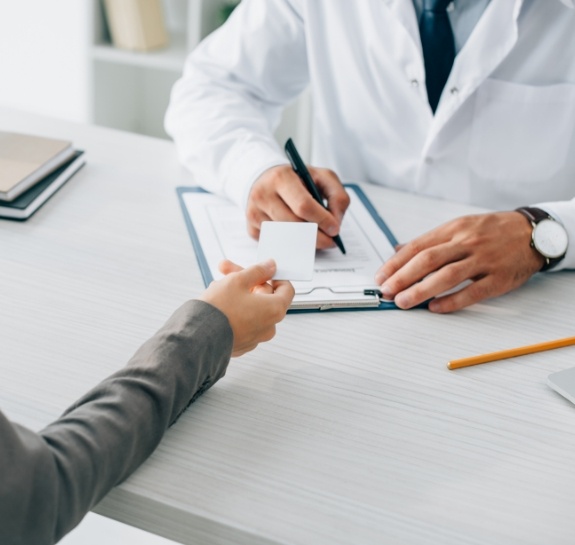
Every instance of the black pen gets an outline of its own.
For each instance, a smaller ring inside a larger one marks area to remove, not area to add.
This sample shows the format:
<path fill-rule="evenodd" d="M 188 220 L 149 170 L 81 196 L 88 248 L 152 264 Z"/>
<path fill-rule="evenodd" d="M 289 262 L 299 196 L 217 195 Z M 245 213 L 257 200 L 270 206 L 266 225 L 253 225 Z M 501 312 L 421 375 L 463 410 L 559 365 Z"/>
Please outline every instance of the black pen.
<path fill-rule="evenodd" d="M 285 145 L 285 151 L 288 158 L 295 173 L 298 175 L 313 198 L 326 209 L 327 209 L 322 197 L 308 170 L 300 156 L 291 138 L 288 139 Z M 346 252 L 343 243 L 339 235 L 335 235 L 332 239 L 344 255 Z"/>

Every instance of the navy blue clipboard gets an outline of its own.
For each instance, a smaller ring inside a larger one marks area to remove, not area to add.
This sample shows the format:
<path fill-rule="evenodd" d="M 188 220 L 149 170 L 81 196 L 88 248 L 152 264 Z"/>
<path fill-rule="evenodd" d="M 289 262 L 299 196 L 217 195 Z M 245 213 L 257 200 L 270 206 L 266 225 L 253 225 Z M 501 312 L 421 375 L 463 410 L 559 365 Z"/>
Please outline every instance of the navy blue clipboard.
<path fill-rule="evenodd" d="M 208 193 L 200 187 L 187 187 L 183 186 L 176 188 L 183 215 L 202 276 L 205 286 L 208 286 L 214 279 L 197 233 L 185 203 L 184 196 L 187 193 Z M 344 184 L 345 187 L 354 191 L 377 225 L 395 248 L 397 241 L 393 234 L 360 187 L 355 184 Z M 396 305 L 390 301 L 379 300 L 379 305 L 366 307 L 360 306 L 344 306 L 328 305 L 323 307 L 300 309 L 289 309 L 289 313 L 340 311 L 375 310 L 397 309 Z"/>

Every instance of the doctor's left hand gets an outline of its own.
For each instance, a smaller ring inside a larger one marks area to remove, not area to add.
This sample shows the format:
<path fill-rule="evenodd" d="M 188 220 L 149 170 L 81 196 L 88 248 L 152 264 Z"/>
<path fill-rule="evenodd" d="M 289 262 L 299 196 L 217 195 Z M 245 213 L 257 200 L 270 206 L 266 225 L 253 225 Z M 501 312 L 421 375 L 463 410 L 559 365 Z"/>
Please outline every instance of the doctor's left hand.
<path fill-rule="evenodd" d="M 409 309 L 430 299 L 429 310 L 439 313 L 446 313 L 458 310 L 485 299 L 501 295 L 523 284 L 543 266 L 543 258 L 530 245 L 532 228 L 520 213 L 514 211 L 465 216 L 451 221 L 438 227 L 400 247 L 395 255 L 376 272 L 375 280 L 380 285 L 384 298 L 394 300 L 398 308 Z M 472 281 L 457 292 L 439 296 L 466 281 Z"/>

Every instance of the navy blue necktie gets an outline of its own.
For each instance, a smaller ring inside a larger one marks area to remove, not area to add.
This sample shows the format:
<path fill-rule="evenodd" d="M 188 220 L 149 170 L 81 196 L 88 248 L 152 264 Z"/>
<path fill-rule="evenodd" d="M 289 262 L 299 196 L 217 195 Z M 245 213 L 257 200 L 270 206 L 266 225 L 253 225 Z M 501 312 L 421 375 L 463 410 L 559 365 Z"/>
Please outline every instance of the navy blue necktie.
<path fill-rule="evenodd" d="M 447 11 L 447 7 L 453 0 L 423 0 L 423 11 L 420 18 L 419 26 L 425 66 L 427 91 L 430 105 L 434 113 L 438 104 L 441 94 L 450 73 L 455 56 L 455 47 L 453 34 Z"/>

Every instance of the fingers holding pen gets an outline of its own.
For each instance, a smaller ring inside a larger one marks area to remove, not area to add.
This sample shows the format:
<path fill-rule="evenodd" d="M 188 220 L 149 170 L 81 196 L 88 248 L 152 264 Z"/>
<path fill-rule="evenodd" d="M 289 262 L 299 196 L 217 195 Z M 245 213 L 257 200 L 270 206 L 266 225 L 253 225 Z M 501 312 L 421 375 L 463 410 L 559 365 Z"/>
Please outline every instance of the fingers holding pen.
<path fill-rule="evenodd" d="M 350 204 L 350 198 L 336 173 L 328 169 L 309 167 L 309 171 L 313 178 L 321 193 L 325 198 L 327 202 L 327 206 L 330 212 L 335 218 L 338 224 L 338 229 Z M 339 232 L 329 233 L 333 236 Z"/>
<path fill-rule="evenodd" d="M 329 210 L 325 209 L 321 204 L 315 201 L 298 176 L 289 165 L 282 165 L 267 170 L 256 180 L 251 190 L 246 211 L 248 226 L 248 231 L 252 237 L 258 238 L 262 221 L 300 221 L 313 222 L 318 224 L 317 248 L 323 249 L 333 247 L 334 243 L 331 237 L 339 233 L 340 219 Z M 328 176 L 329 181 L 322 187 L 328 187 L 329 197 L 335 204 L 338 215 L 342 217 L 349 198 L 343 186 L 339 192 L 333 188 L 333 179 Z M 316 169 L 322 171 L 326 169 Z"/>

